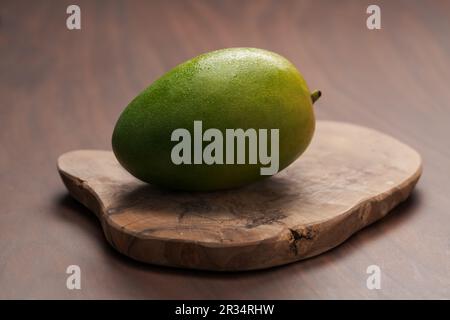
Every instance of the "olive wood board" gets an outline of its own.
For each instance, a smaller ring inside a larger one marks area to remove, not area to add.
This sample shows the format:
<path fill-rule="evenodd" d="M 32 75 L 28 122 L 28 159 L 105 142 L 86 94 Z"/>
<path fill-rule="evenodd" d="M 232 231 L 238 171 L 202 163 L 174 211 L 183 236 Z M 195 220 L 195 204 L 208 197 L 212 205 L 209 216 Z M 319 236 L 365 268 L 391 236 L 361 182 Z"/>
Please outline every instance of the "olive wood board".
<path fill-rule="evenodd" d="M 71 195 L 96 214 L 101 223 L 107 241 L 120 252 L 134 259 L 151 264 L 204 270 L 233 271 L 259 269 L 286 264 L 317 255 L 339 245 L 360 229 L 384 217 L 390 210 L 408 197 L 416 184 L 422 172 L 421 157 L 415 150 L 389 136 L 368 128 L 345 123 L 325 121 L 318 121 L 312 142 L 305 153 L 286 169 L 271 177 L 238 189 L 210 192 L 178 192 L 162 189 L 139 181 L 122 168 L 111 151 L 91 150 L 72 151 L 59 156 L 58 169 L 63 181 Z"/>

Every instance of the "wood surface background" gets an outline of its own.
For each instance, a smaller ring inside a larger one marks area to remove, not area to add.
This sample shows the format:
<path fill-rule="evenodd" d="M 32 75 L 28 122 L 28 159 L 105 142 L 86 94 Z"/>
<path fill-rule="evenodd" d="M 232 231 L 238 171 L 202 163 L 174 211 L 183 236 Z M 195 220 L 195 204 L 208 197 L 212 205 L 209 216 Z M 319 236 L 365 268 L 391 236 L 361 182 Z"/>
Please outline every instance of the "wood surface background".
<path fill-rule="evenodd" d="M 367 1 L 336 1 L 194 0 L 190 1 L 76 1 L 82 9 L 82 31 L 68 31 L 65 25 L 66 7 L 74 1 L 1 1 L 0 9 L 0 298 L 288 298 L 450 298 L 450 89 L 450 1 L 373 1 L 382 8 L 382 30 L 370 31 L 365 27 Z M 318 119 L 352 122 L 380 130 L 408 144 L 420 152 L 424 160 L 423 175 L 411 199 L 381 221 L 362 231 L 334 250 L 309 260 L 264 271 L 227 274 L 191 271 L 149 266 L 129 259 L 115 252 L 106 242 L 95 216 L 69 196 L 56 170 L 56 158 L 64 152 L 75 149 L 109 149 L 111 132 L 119 113 L 136 94 L 171 67 L 202 52 L 230 46 L 251 46 L 273 50 L 285 56 L 298 66 L 312 88 L 320 88 L 324 94 L 315 107 Z M 80 265 L 82 272 L 82 290 L 66 289 L 66 267 L 72 264 Z M 382 290 L 368 290 L 366 268 L 373 264 L 380 265 L 382 272 Z"/>

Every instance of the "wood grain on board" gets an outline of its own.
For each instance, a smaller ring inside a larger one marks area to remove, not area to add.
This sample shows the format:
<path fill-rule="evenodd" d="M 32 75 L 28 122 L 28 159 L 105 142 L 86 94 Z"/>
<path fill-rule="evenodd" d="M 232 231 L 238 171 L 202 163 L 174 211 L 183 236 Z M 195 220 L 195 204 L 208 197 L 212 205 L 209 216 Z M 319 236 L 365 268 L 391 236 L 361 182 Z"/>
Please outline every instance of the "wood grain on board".
<path fill-rule="evenodd" d="M 258 269 L 280 265 L 317 255 L 334 247 L 362 228 L 383 217 L 395 206 L 408 197 L 421 174 L 421 158 L 416 151 L 392 138 L 373 130 L 348 124 L 333 122 L 319 122 L 311 145 L 305 154 L 288 168 L 274 176 L 246 187 L 226 191 L 208 192 L 170 192 L 139 181 L 124 170 L 110 151 L 80 150 L 66 153 L 58 158 L 58 169 L 65 184 L 72 195 L 95 213 L 100 220 L 105 235 L 109 243 L 120 252 L 139 261 L 161 265 L 199 269 L 231 271 Z"/>

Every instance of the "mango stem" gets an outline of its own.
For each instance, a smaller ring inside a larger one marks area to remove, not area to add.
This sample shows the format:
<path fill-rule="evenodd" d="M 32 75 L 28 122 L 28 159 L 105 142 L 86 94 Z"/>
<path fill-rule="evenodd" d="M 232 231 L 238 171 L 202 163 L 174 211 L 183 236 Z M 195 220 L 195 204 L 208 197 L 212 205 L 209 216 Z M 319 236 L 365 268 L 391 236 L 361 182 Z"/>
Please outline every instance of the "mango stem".
<path fill-rule="evenodd" d="M 316 91 L 312 92 L 311 96 L 313 104 L 320 98 L 322 94 L 320 90 L 314 90 Z"/>

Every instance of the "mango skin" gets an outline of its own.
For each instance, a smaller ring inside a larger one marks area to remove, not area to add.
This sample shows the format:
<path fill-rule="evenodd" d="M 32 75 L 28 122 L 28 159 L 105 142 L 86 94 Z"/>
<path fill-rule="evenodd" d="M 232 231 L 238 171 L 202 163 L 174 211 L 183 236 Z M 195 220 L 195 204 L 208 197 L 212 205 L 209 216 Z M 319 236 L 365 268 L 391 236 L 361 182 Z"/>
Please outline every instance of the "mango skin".
<path fill-rule="evenodd" d="M 171 141 L 172 131 L 178 128 L 187 128 L 191 133 L 193 145 L 193 120 L 203 120 L 203 132 L 209 128 L 216 128 L 222 131 L 225 139 L 225 129 L 230 128 L 279 129 L 279 171 L 288 166 L 302 154 L 311 141 L 315 126 L 315 120 L 310 92 L 305 81 L 294 65 L 280 55 L 265 50 L 252 48 L 229 48 L 206 53 L 180 64 L 157 80 L 136 97 L 125 109 L 116 123 L 112 138 L 112 145 L 115 156 L 123 167 L 135 177 L 148 183 L 171 189 L 194 191 L 208 191 L 232 188 L 245 185 L 267 177 L 260 175 L 261 164 L 207 164 L 176 165 L 171 162 L 171 149 L 179 142 Z"/>

